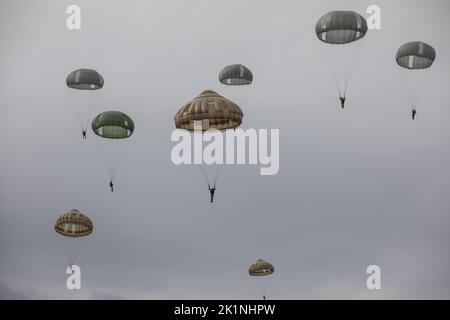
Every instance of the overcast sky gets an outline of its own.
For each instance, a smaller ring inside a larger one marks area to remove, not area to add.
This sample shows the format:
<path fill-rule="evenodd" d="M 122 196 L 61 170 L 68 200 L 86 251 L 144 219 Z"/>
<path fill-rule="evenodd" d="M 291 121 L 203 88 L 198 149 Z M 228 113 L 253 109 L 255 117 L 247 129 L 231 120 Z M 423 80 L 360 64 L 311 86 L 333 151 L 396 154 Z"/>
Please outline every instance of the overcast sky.
<path fill-rule="evenodd" d="M 115 1 L 8 0 L 0 2 L 0 108 L 2 116 L 0 131 L 0 298 L 40 298 L 259 299 L 261 294 L 246 269 L 259 257 L 272 262 L 276 270 L 266 295 L 271 299 L 450 298 L 450 196 L 450 94 L 449 1 L 401 1 L 195 0 Z M 214 205 L 209 204 L 208 192 L 200 172 L 191 166 L 175 166 L 170 159 L 173 116 L 180 107 L 205 89 L 213 89 L 241 106 L 244 113 L 243 128 L 275 128 L 280 130 L 280 172 L 274 176 L 260 176 L 258 166 L 230 166 L 223 168 Z M 136 128 L 117 172 L 114 195 L 107 187 L 107 173 L 92 133 L 83 142 L 71 94 L 64 81 L 68 73 L 83 66 L 97 69 L 106 80 L 94 112 L 119 109 L 133 118 Z M 339 109 L 337 93 L 313 29 L 320 15 L 335 9 L 354 10 L 367 17 L 366 8 L 373 3 L 381 6 L 382 28 L 368 33 L 351 79 L 346 110 Z M 431 44 L 437 52 L 416 121 L 410 121 L 410 107 L 394 57 L 400 44 L 417 39 Z M 73 208 L 78 208 L 92 218 L 95 228 L 77 262 L 82 267 L 82 291 L 69 291 L 65 287 L 67 257 L 53 228 L 55 218 Z M 217 81 L 222 66 L 240 62 L 251 69 L 255 79 L 251 86 L 237 88 L 225 87 Z M 366 266 L 373 264 L 381 266 L 382 290 L 369 291 L 366 287 Z M 68 4 L 78 4 L 82 11 L 82 31 L 69 31 L 66 26 Z"/>

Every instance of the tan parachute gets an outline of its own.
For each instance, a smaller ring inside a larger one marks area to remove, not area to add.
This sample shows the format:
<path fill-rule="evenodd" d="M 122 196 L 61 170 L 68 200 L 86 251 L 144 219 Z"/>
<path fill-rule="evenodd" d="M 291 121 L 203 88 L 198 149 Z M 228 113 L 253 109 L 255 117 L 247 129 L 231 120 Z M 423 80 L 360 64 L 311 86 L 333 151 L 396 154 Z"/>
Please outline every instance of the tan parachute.
<path fill-rule="evenodd" d="M 220 130 L 233 129 L 237 127 L 242 123 L 243 113 L 238 105 L 211 90 L 205 90 L 198 96 L 181 107 L 174 117 L 176 128 L 192 131 L 197 130 L 194 127 L 194 122 L 197 121 L 201 122 L 203 132 L 209 129 L 216 129 Z"/>
<path fill-rule="evenodd" d="M 86 236 L 92 233 L 93 229 L 93 224 L 89 217 L 88 217 L 75 208 L 67 213 L 60 216 L 56 221 L 54 225 L 55 231 L 60 234 L 67 237 L 81 237 Z"/>
<path fill-rule="evenodd" d="M 274 268 L 272 264 L 262 259 L 258 259 L 256 262 L 251 265 L 248 271 L 250 276 L 265 276 L 270 275 L 274 273 Z"/>

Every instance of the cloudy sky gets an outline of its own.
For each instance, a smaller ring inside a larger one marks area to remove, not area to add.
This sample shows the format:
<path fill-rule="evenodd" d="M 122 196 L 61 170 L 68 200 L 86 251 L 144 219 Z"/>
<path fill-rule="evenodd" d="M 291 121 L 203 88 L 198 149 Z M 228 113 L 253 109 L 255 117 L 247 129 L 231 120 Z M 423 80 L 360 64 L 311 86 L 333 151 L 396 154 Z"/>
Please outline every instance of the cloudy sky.
<path fill-rule="evenodd" d="M 270 280 L 267 295 L 271 299 L 450 298 L 450 196 L 450 135 L 449 58 L 450 3 L 446 0 L 396 1 L 200 0 L 110 1 L 12 0 L 0 2 L 0 108 L 2 115 L 0 134 L 0 298 L 30 298 L 247 299 L 260 298 L 258 286 L 246 270 L 259 257 L 272 262 L 277 270 Z M 274 176 L 260 176 L 258 166 L 230 166 L 223 168 L 214 205 L 209 204 L 208 191 L 197 168 L 173 165 L 170 158 L 173 115 L 183 104 L 206 89 L 213 89 L 242 106 L 245 116 L 242 128 L 275 128 L 280 130 L 280 172 Z M 78 119 L 72 107 L 74 98 L 64 81 L 69 71 L 83 67 L 95 68 L 103 75 L 106 84 L 98 95 L 95 111 L 120 110 L 134 118 L 136 128 L 117 171 L 115 194 L 108 191 L 107 173 L 93 135 L 81 141 Z M 346 110 L 339 109 L 336 90 L 313 29 L 319 16 L 333 9 L 354 10 L 367 17 L 366 8 L 373 3 L 381 7 L 382 29 L 369 31 L 351 79 Z M 437 51 L 416 121 L 410 121 L 410 107 L 394 57 L 400 44 L 417 39 L 431 44 Z M 77 262 L 82 267 L 82 291 L 70 291 L 65 288 L 67 258 L 53 226 L 56 217 L 76 207 L 91 217 L 96 226 Z M 217 80 L 222 66 L 239 62 L 252 69 L 255 83 L 244 88 L 223 87 Z M 66 28 L 66 7 L 77 3 L 82 9 L 82 30 L 72 32 Z M 370 291 L 366 288 L 366 266 L 373 264 L 381 266 L 382 289 Z"/>

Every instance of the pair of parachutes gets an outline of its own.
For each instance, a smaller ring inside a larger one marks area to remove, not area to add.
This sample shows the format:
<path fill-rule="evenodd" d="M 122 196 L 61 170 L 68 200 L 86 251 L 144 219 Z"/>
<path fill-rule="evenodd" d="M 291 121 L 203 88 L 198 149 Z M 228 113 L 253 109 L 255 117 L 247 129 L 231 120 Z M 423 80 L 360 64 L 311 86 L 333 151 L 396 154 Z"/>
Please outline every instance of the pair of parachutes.
<path fill-rule="evenodd" d="M 76 209 L 74 209 L 58 217 L 54 224 L 54 228 L 57 233 L 68 239 L 69 240 L 63 243 L 64 249 L 69 260 L 69 265 L 73 265 L 81 250 L 84 243 L 79 244 L 88 236 L 93 232 L 94 225 L 91 219 L 80 211 Z M 259 259 L 249 267 L 248 272 L 251 277 L 266 277 L 274 273 L 275 270 L 272 264 L 262 259 Z M 266 298 L 267 283 L 262 289 L 263 300 Z"/>
<path fill-rule="evenodd" d="M 123 153 L 123 145 L 126 141 L 134 132 L 134 122 L 129 116 L 122 112 L 118 111 L 106 111 L 99 114 L 92 120 L 91 125 L 92 131 L 103 140 L 98 144 L 107 168 L 110 180 L 111 191 L 113 190 L 113 186 L 112 182 L 116 172 L 118 163 Z M 104 80 L 101 74 L 97 71 L 92 69 L 83 68 L 74 71 L 69 74 L 66 79 L 66 84 L 69 88 L 74 89 L 81 94 L 86 95 L 103 88 Z M 86 137 L 88 124 L 93 107 L 92 101 L 80 101 L 76 98 L 77 102 L 75 106 L 77 111 L 82 129 L 82 133 L 84 140 Z M 114 153 L 115 148 L 120 150 Z"/>
<path fill-rule="evenodd" d="M 362 41 L 368 30 L 366 19 L 357 13 L 350 11 L 331 11 L 320 18 L 316 24 L 315 29 L 318 39 L 325 44 L 324 53 L 332 73 L 333 79 L 338 90 L 342 108 L 344 108 L 345 100 L 349 82 Z M 434 62 L 436 55 L 434 48 L 424 42 L 418 41 L 404 43 L 398 50 L 395 58 L 398 65 L 406 70 L 406 73 L 402 73 L 412 109 L 415 110 L 418 106 L 427 77 L 426 71 Z"/>
<path fill-rule="evenodd" d="M 182 106 L 174 116 L 175 128 L 188 130 L 190 132 L 201 131 L 201 132 L 212 129 L 223 131 L 230 129 L 235 129 L 240 126 L 244 115 L 241 108 L 235 103 L 229 100 L 212 90 L 205 90 L 196 97 Z M 240 64 L 224 66 L 219 75 L 219 79 L 220 83 L 230 86 L 241 86 L 250 85 L 253 80 L 253 74 L 248 68 Z M 204 165 L 200 165 L 199 168 L 208 185 L 208 188 L 211 194 L 211 204 L 213 201 L 214 195 L 221 168 L 220 164 L 210 165 L 208 167 L 213 167 L 212 171 L 209 175 Z"/>
<path fill-rule="evenodd" d="M 63 236 L 71 238 L 79 238 L 84 237 L 90 235 L 93 231 L 94 225 L 91 219 L 86 215 L 77 209 L 72 209 L 67 213 L 63 214 L 57 218 L 54 224 L 54 228 L 57 233 Z M 262 259 L 259 259 L 249 267 L 248 272 L 250 276 L 266 276 L 270 275 L 274 273 L 274 268 L 272 264 Z"/>
<path fill-rule="evenodd" d="M 107 111 L 101 113 L 95 117 L 91 124 L 91 127 L 94 133 L 102 138 L 109 139 L 122 139 L 129 138 L 132 134 L 134 130 L 134 123 L 132 119 L 124 113 L 117 111 Z M 85 91 L 97 90 L 103 88 L 104 83 L 104 79 L 98 71 L 91 69 L 82 68 L 74 71 L 69 74 L 66 79 L 66 83 L 69 88 Z M 87 132 L 87 125 L 83 124 L 82 131 Z M 82 119 L 86 121 L 90 119 Z"/>
<path fill-rule="evenodd" d="M 236 104 L 211 90 L 206 90 L 192 100 L 183 105 L 176 114 L 174 118 L 176 128 L 183 129 L 190 131 L 196 131 L 201 126 L 201 130 L 204 131 L 211 129 L 224 130 L 237 128 L 242 123 L 243 113 L 240 107 Z M 240 64 L 225 66 L 219 74 L 219 81 L 223 84 L 232 86 L 249 85 L 253 82 L 253 74 L 248 68 Z"/>

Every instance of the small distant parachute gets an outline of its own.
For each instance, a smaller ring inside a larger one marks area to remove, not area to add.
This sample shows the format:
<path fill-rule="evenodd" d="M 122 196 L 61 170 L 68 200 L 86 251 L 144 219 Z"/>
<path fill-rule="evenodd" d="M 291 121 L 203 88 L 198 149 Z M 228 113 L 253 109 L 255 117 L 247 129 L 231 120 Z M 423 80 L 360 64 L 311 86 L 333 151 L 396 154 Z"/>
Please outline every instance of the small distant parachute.
<path fill-rule="evenodd" d="M 397 63 L 402 69 L 402 74 L 410 103 L 413 110 L 417 109 L 425 86 L 428 79 L 429 69 L 434 63 L 436 56 L 436 52 L 434 48 L 426 43 L 419 41 L 404 43 L 398 50 L 395 58 Z"/>
<path fill-rule="evenodd" d="M 103 87 L 104 83 L 104 80 L 101 74 L 97 71 L 92 69 L 83 68 L 72 71 L 67 77 L 66 82 L 67 87 L 74 89 L 79 93 L 76 97 L 72 97 L 77 101 L 73 102 L 82 129 L 84 139 L 85 137 L 86 130 L 96 102 L 92 94 Z M 88 95 L 87 93 L 92 93 Z"/>
<path fill-rule="evenodd" d="M 274 268 L 272 264 L 262 259 L 258 259 L 256 262 L 251 265 L 248 271 L 250 276 L 265 276 L 270 275 L 274 273 Z"/>
<path fill-rule="evenodd" d="M 109 174 L 111 191 L 113 191 L 113 181 L 115 177 L 118 166 L 125 150 L 128 138 L 130 138 L 134 131 L 135 126 L 133 121 L 127 114 L 117 111 L 107 111 L 101 113 L 94 118 L 91 125 L 92 130 L 97 136 L 101 138 L 98 145 Z"/>
<path fill-rule="evenodd" d="M 436 53 L 433 47 L 423 42 L 419 41 L 409 42 L 402 45 L 398 50 L 396 56 L 396 60 L 399 66 L 408 69 L 425 69 L 431 67 L 436 57 Z"/>
<path fill-rule="evenodd" d="M 73 209 L 67 213 L 60 216 L 56 221 L 54 227 L 56 232 L 64 236 L 69 237 L 81 237 L 86 236 L 92 233 L 93 229 L 93 224 L 90 218 L 83 214 L 77 209 Z"/>
<path fill-rule="evenodd" d="M 215 129 L 223 131 L 230 129 L 235 129 L 242 123 L 243 113 L 238 105 L 211 90 L 205 90 L 198 96 L 181 107 L 174 118 L 176 128 L 183 129 L 193 132 L 200 131 L 202 132 L 211 129 Z M 211 196 L 211 204 L 213 201 L 216 186 L 221 170 L 221 164 L 205 165 L 198 166 L 207 183 Z M 204 170 L 208 167 L 211 169 L 209 174 Z"/>
<path fill-rule="evenodd" d="M 101 89 L 104 84 L 104 79 L 98 71 L 91 69 L 82 68 L 71 72 L 66 79 L 66 83 L 69 88 L 81 90 L 94 90 Z"/>
<path fill-rule="evenodd" d="M 78 209 L 74 209 L 58 217 L 54 224 L 54 228 L 57 233 L 63 236 L 63 243 L 64 249 L 69 260 L 69 266 L 74 264 L 84 245 L 84 238 L 92 233 L 94 226 L 90 218 L 82 213 Z"/>
<path fill-rule="evenodd" d="M 262 296 L 265 301 L 266 298 L 266 293 L 268 289 L 269 283 L 269 278 L 271 277 L 266 277 L 273 274 L 275 270 L 273 265 L 269 262 L 266 261 L 262 259 L 258 259 L 255 263 L 252 264 L 248 270 L 249 275 L 253 277 L 265 277 L 259 281 L 260 289 L 258 289 L 262 292 Z"/>
<path fill-rule="evenodd" d="M 223 68 L 219 75 L 219 80 L 222 84 L 229 85 L 250 85 L 253 80 L 253 75 L 251 71 L 246 67 L 240 64 L 235 64 L 233 65 L 229 65 Z"/>
<path fill-rule="evenodd" d="M 315 31 L 318 39 L 325 44 L 324 51 L 327 61 L 340 96 L 340 98 L 344 98 L 344 103 L 350 77 L 353 71 L 355 61 L 359 55 L 361 41 L 365 36 L 368 30 L 366 19 L 357 13 L 352 11 L 331 11 L 321 17 L 316 24 Z M 342 107 L 344 107 L 343 101 L 341 99 Z"/>

